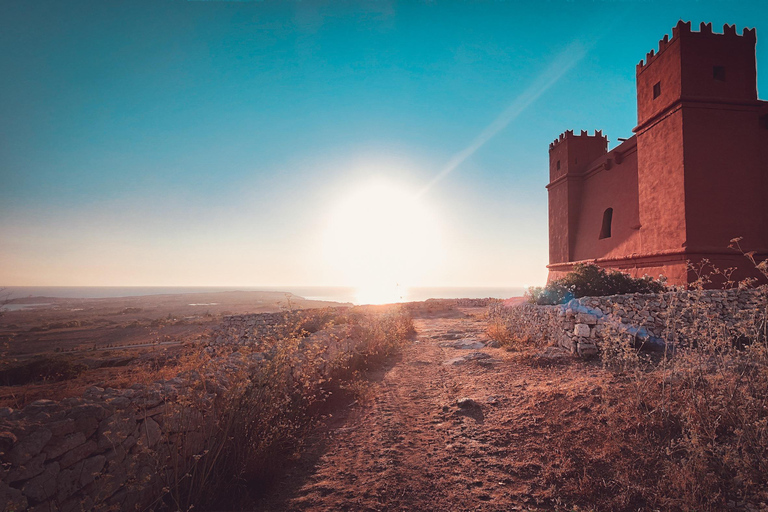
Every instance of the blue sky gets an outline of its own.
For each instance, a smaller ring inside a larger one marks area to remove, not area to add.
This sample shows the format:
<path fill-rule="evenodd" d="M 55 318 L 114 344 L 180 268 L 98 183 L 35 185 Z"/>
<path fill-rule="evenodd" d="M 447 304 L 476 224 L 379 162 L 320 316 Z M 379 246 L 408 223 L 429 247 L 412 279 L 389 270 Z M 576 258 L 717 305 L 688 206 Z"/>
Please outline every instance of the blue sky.
<path fill-rule="evenodd" d="M 725 22 L 758 28 L 758 90 L 765 90 L 768 70 L 768 8 L 760 2 L 510 2 L 421 2 L 75 1 L 0 0 L 0 253 L 0 285 L 189 285 L 254 286 L 346 284 L 320 255 L 328 213 L 352 190 L 374 177 L 419 192 L 447 167 L 452 167 L 419 198 L 440 221 L 442 261 L 421 284 L 449 286 L 520 286 L 540 284 L 547 278 L 547 144 L 565 129 L 603 129 L 614 146 L 617 137 L 630 137 L 636 120 L 635 65 L 679 19 L 712 22 L 717 32 Z M 457 154 L 471 147 L 459 164 L 453 167 Z"/>

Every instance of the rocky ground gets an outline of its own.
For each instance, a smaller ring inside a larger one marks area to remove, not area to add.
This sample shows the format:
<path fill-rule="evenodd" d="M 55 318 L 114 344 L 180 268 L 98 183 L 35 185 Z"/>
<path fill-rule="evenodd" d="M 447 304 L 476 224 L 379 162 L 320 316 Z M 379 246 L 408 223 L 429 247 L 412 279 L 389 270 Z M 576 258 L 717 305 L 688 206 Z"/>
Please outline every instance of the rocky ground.
<path fill-rule="evenodd" d="M 572 486 L 588 485 L 596 478 L 609 478 L 610 468 L 593 452 L 601 432 L 583 417 L 597 413 L 602 405 L 599 390 L 606 377 L 598 363 L 579 360 L 562 350 L 554 347 L 523 353 L 492 347 L 485 332 L 484 309 L 468 308 L 444 316 L 416 319 L 417 337 L 403 352 L 399 360 L 379 374 L 361 396 L 369 398 L 352 404 L 328 422 L 299 466 L 285 476 L 275 492 L 261 507 L 272 510 L 515 510 L 562 509 L 579 501 L 580 490 Z M 592 453 L 590 463 L 581 463 L 588 451 Z M 586 479 L 579 472 L 590 473 Z"/>

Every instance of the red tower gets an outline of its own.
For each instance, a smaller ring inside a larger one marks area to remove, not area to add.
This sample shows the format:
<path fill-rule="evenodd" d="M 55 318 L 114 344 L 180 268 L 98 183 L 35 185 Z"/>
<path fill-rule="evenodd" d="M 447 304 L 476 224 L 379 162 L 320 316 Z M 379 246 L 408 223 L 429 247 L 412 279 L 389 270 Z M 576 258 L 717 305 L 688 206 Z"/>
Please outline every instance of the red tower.
<path fill-rule="evenodd" d="M 691 32 L 690 23 L 680 22 L 659 44 L 659 53 L 651 51 L 637 67 L 638 123 L 633 137 L 606 153 L 607 140 L 600 134 L 575 136 L 570 130 L 550 145 L 549 220 L 550 235 L 550 279 L 559 277 L 578 262 L 591 262 L 641 275 L 665 275 L 672 283 L 683 284 L 695 278 L 686 271 L 687 263 L 708 259 L 721 268 L 737 266 L 744 276 L 751 272 L 746 258 L 727 247 L 733 237 L 743 237 L 742 247 L 768 256 L 768 104 L 756 98 L 755 29 L 736 34 L 735 26 L 725 25 L 723 34 L 713 34 L 711 24 L 702 24 L 699 32 Z"/>

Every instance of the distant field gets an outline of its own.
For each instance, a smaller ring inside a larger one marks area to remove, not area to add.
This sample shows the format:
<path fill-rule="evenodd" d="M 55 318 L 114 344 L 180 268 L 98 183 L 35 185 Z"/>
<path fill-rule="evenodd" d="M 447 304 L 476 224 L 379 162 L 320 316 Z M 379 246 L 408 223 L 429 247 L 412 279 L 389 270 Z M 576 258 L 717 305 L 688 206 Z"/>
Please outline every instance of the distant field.
<path fill-rule="evenodd" d="M 8 379 L 0 380 L 0 406 L 16 407 L 39 398 L 55 399 L 78 394 L 91 385 L 112 387 L 121 383 L 130 385 L 131 374 L 137 365 L 158 364 L 177 353 L 183 345 L 199 339 L 220 322 L 223 316 L 235 314 L 276 312 L 291 309 L 303 309 L 346 305 L 341 303 L 310 300 L 289 293 L 273 292 L 235 291 L 88 299 L 45 297 L 10 298 L 0 317 L 0 370 L 29 364 L 44 358 L 53 359 L 59 365 L 84 365 L 88 368 L 76 378 L 67 380 L 66 386 L 53 382 L 53 378 L 32 378 L 23 386 L 8 386 Z"/>
<path fill-rule="evenodd" d="M 193 339 L 218 322 L 222 316 L 232 314 L 274 312 L 289 309 L 305 309 L 341 304 L 321 301 L 307 300 L 289 293 L 236 291 L 224 292 L 156 295 L 114 298 L 84 299 L 46 297 L 31 297 L 11 299 L 0 319 L 0 341 L 7 343 L 7 356 L 20 358 L 54 352 L 80 351 L 162 343 L 179 343 Z"/>

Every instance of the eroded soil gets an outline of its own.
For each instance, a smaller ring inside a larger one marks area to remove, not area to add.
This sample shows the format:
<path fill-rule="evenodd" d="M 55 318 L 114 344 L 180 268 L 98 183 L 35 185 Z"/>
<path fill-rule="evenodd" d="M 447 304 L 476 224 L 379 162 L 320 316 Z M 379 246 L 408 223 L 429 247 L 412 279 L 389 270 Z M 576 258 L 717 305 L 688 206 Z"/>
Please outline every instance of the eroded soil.
<path fill-rule="evenodd" d="M 415 320 L 418 336 L 403 352 L 401 358 L 369 385 L 367 403 L 355 403 L 329 422 L 302 465 L 287 474 L 263 508 L 271 510 L 534 510 L 573 509 L 584 494 L 607 491 L 606 483 L 611 481 L 611 465 L 622 461 L 602 459 L 600 448 L 605 432 L 595 415 L 603 405 L 600 390 L 607 378 L 598 363 L 581 361 L 554 347 L 524 353 L 483 346 L 488 341 L 482 309 L 463 309 L 459 318 L 424 318 Z M 626 507 L 638 509 L 643 503 L 629 503 Z M 580 488 L 598 485 L 596 489 Z"/>

